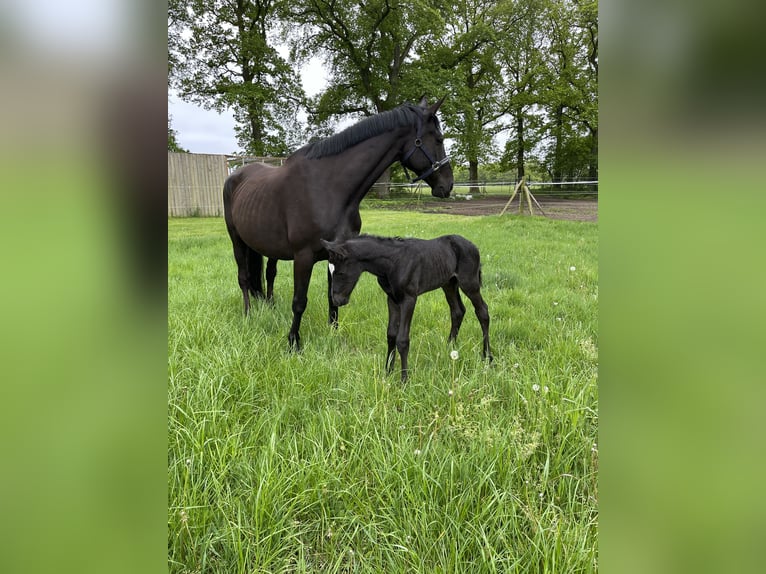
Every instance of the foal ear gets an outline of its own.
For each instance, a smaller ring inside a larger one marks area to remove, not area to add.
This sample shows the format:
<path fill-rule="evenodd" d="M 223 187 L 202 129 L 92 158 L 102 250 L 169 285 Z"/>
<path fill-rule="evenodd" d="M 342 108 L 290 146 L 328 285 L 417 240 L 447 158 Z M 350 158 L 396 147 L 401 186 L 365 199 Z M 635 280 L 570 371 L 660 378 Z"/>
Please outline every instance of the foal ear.
<path fill-rule="evenodd" d="M 330 253 L 334 255 L 338 259 L 342 259 L 345 257 L 346 253 L 345 247 L 339 244 L 334 242 L 330 242 L 323 239 L 319 239 L 325 249 Z"/>
<path fill-rule="evenodd" d="M 419 106 L 423 108 L 427 108 L 428 106 L 426 95 L 424 93 L 424 96 L 423 94 L 419 103 Z"/>

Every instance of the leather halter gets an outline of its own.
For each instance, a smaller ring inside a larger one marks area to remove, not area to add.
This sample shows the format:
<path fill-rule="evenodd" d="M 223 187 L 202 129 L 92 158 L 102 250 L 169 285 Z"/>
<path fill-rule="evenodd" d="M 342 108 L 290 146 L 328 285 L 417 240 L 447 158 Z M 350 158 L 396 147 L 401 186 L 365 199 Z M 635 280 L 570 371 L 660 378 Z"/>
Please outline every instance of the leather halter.
<path fill-rule="evenodd" d="M 406 177 L 413 183 L 426 178 L 437 171 L 443 166 L 450 162 L 449 156 L 445 156 L 442 160 L 435 160 L 422 145 L 421 135 L 422 129 L 422 121 L 419 117 L 418 122 L 416 136 L 413 147 L 399 160 L 404 169 Z M 415 152 L 416 150 L 420 150 L 426 157 L 432 166 L 422 174 L 415 178 L 411 178 L 405 163 Z"/>

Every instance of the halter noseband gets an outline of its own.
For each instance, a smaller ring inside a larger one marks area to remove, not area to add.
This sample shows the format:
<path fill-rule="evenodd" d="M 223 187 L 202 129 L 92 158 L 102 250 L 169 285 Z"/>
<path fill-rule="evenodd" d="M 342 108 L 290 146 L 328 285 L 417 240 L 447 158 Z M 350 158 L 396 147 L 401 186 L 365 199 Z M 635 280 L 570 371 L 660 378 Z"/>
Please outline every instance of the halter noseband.
<path fill-rule="evenodd" d="M 413 183 L 428 177 L 440 169 L 441 167 L 450 162 L 449 156 L 445 156 L 442 160 L 435 160 L 422 145 L 421 135 L 422 129 L 422 120 L 418 117 L 416 136 L 413 147 L 399 160 L 404 169 L 406 177 Z M 426 157 L 432 166 L 422 174 L 415 178 L 411 178 L 405 163 L 414 153 L 416 150 L 420 150 Z"/>

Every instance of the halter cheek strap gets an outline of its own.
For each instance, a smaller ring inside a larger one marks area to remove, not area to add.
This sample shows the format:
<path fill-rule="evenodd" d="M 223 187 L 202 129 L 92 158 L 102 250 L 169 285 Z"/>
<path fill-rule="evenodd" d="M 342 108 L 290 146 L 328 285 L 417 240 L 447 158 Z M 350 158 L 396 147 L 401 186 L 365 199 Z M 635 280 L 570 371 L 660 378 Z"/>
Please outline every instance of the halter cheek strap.
<path fill-rule="evenodd" d="M 406 177 L 413 183 L 426 178 L 437 171 L 443 166 L 450 162 L 449 156 L 445 156 L 442 160 L 435 160 L 422 145 L 421 135 L 422 127 L 422 121 L 418 121 L 416 136 L 413 147 L 399 160 L 404 169 Z M 420 150 L 426 157 L 432 166 L 422 174 L 415 178 L 411 178 L 406 166 L 405 162 L 414 154 L 416 150 Z"/>

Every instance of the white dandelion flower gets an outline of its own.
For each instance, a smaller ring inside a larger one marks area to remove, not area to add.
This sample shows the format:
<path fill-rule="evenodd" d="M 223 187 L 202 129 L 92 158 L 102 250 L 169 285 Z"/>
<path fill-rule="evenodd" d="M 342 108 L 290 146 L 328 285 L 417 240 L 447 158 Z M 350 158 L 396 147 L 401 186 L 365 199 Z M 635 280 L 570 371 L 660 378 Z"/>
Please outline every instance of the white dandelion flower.
<path fill-rule="evenodd" d="M 420 455 L 422 451 L 419 449 L 415 449 L 414 454 L 415 456 L 419 456 Z"/>
<path fill-rule="evenodd" d="M 538 384 L 534 384 L 532 385 L 532 389 L 534 392 L 538 392 L 540 390 L 540 386 Z"/>
<path fill-rule="evenodd" d="M 454 361 L 458 359 L 459 358 L 459 354 L 457 350 L 452 350 L 450 353 L 450 358 Z"/>

